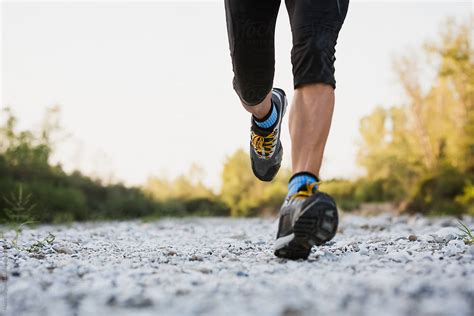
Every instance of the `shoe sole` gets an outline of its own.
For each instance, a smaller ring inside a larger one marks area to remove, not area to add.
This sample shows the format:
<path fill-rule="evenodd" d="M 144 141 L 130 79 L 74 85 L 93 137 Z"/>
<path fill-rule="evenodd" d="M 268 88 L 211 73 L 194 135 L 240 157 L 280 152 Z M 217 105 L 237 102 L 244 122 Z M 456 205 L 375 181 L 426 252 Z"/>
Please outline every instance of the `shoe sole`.
<path fill-rule="evenodd" d="M 336 234 L 338 223 L 338 218 L 337 209 L 324 202 L 324 206 L 320 205 L 316 201 L 308 206 L 304 212 L 295 223 L 293 229 L 293 234 L 279 238 L 276 242 L 276 246 L 275 255 L 278 257 L 296 260 L 297 259 L 307 259 L 311 251 L 313 245 L 319 246 L 332 239 Z"/>
<path fill-rule="evenodd" d="M 281 166 L 281 162 L 273 166 L 268 169 L 266 174 L 262 176 L 258 174 L 255 168 L 253 161 L 251 161 L 251 164 L 252 170 L 255 176 L 260 180 L 265 182 L 269 182 L 273 180 L 278 173 L 279 170 Z M 279 152 L 280 151 L 281 151 L 281 155 L 283 155 L 283 148 L 280 142 Z M 279 155 L 280 153 L 278 152 L 274 155 Z"/>

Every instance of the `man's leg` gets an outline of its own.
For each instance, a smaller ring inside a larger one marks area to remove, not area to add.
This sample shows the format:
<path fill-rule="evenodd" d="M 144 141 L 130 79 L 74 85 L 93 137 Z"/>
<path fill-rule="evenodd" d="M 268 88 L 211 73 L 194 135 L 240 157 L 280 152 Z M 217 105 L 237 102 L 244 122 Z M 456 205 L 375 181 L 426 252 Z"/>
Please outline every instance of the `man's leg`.
<path fill-rule="evenodd" d="M 272 89 L 274 72 L 274 35 L 276 20 L 281 0 L 226 0 L 225 4 L 228 35 L 234 73 L 233 86 L 239 97 L 244 108 L 253 115 L 251 122 L 250 149 L 250 154 L 252 169 L 255 175 L 262 181 L 271 181 L 277 173 L 280 168 L 283 152 L 280 140 L 280 132 L 282 119 L 287 105 L 286 97 L 282 89 Z"/>
<path fill-rule="evenodd" d="M 294 90 L 295 92 L 289 117 L 289 126 L 292 145 L 292 167 L 294 174 L 301 172 L 309 172 L 318 177 L 322 161 L 324 149 L 329 132 L 333 113 L 334 103 L 334 89 L 331 85 L 315 83 L 303 85 Z"/>
<path fill-rule="evenodd" d="M 242 102 L 243 107 L 256 118 L 261 119 L 265 117 L 269 112 L 271 107 L 271 92 L 269 92 L 263 101 L 255 105 L 249 106 Z"/>
<path fill-rule="evenodd" d="M 348 0 L 330 0 L 308 1 L 287 0 L 286 4 L 289 13 L 293 36 L 292 62 L 293 68 L 295 92 L 289 119 L 290 134 L 292 142 L 292 160 L 294 173 L 309 172 L 318 178 L 321 166 L 324 150 L 331 123 L 334 106 L 334 94 L 335 82 L 334 73 L 335 49 L 337 38 L 346 14 L 348 6 Z"/>
<path fill-rule="evenodd" d="M 245 109 L 259 118 L 265 116 L 270 110 L 271 89 L 273 85 L 274 69 L 274 36 L 276 20 L 281 0 L 264 0 L 260 1 L 250 0 L 225 0 L 226 19 L 229 44 L 234 74 L 233 86 Z"/>
<path fill-rule="evenodd" d="M 331 124 L 334 105 L 335 74 L 335 50 L 338 34 L 342 26 L 348 7 L 349 0 L 329 0 L 307 1 L 285 0 L 289 15 L 293 38 L 293 46 L 291 54 L 293 69 L 295 93 L 289 121 L 292 144 L 293 173 L 307 172 L 317 179 L 319 175 L 324 149 Z"/>
<path fill-rule="evenodd" d="M 289 121 L 292 144 L 293 175 L 289 182 L 287 197 L 281 209 L 279 226 L 275 248 L 275 255 L 292 259 L 307 258 L 313 245 L 321 245 L 333 238 L 337 230 L 338 218 L 336 203 L 329 195 L 318 191 L 319 175 L 323 154 L 331 123 L 334 104 L 334 93 L 335 83 L 334 74 L 335 48 L 337 37 L 347 10 L 348 0 L 320 0 L 316 1 L 286 0 L 293 37 L 292 60 L 295 92 Z"/>

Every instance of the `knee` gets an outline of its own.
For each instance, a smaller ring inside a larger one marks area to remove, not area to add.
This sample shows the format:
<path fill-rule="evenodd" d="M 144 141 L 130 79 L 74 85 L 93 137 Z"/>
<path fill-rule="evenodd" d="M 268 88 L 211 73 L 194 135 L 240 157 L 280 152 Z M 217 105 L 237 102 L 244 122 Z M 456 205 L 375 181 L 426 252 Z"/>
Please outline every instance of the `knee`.
<path fill-rule="evenodd" d="M 309 83 L 298 86 L 295 90 L 295 97 L 300 101 L 299 103 L 310 106 L 316 106 L 314 105 L 333 103 L 334 101 L 334 88 L 331 84 L 323 83 Z"/>
<path fill-rule="evenodd" d="M 273 84 L 272 80 L 265 80 L 267 79 L 259 80 L 254 80 L 257 78 L 243 78 L 240 76 L 235 76 L 233 83 L 234 89 L 243 103 L 246 105 L 251 106 L 256 105 L 262 102 L 271 90 Z"/>

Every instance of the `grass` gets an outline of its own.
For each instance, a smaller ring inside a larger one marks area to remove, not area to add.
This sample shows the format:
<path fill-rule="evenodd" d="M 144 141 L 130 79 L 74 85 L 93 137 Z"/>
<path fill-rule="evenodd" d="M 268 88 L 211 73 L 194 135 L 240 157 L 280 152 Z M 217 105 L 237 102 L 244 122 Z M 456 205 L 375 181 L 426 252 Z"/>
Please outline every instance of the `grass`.
<path fill-rule="evenodd" d="M 464 242 L 467 244 L 474 244 L 474 235 L 473 233 L 463 222 L 459 221 L 460 226 L 458 226 L 458 228 L 462 233 L 458 235 L 464 240 Z"/>
<path fill-rule="evenodd" d="M 29 252 L 39 252 L 44 246 L 53 244 L 55 236 L 50 233 L 42 240 L 38 240 L 31 246 L 25 249 L 18 246 L 18 240 L 25 226 L 36 223 L 34 222 L 32 214 L 36 205 L 32 202 L 32 198 L 31 194 L 25 194 L 21 185 L 20 185 L 17 192 L 10 192 L 10 196 L 2 196 L 8 207 L 3 209 L 4 213 L 8 220 L 7 224 L 15 231 L 15 237 L 10 241 L 13 247 L 18 250 L 25 250 Z M 0 234 L 1 238 L 4 239 L 4 235 L 1 231 Z"/>
<path fill-rule="evenodd" d="M 26 224 L 33 222 L 31 221 L 33 211 L 36 206 L 32 201 L 31 194 L 24 194 L 22 185 L 20 185 L 18 191 L 19 192 L 10 192 L 10 196 L 3 196 L 4 201 L 8 206 L 3 210 L 10 223 L 15 223 L 13 224 L 20 225 Z"/>
<path fill-rule="evenodd" d="M 25 250 L 31 253 L 39 253 L 46 245 L 50 245 L 54 242 L 55 238 L 55 237 L 53 234 L 49 233 L 47 234 L 49 235 L 42 240 L 37 240 L 34 244 L 27 248 Z"/>
<path fill-rule="evenodd" d="M 36 205 L 31 202 L 31 194 L 24 194 L 22 185 L 20 185 L 17 192 L 10 192 L 9 196 L 3 196 L 4 201 L 7 205 L 7 207 L 3 209 L 5 216 L 7 217 L 9 226 L 11 226 L 15 232 L 15 237 L 11 240 L 12 246 L 19 250 L 18 244 L 18 240 L 22 232 L 23 227 L 34 223 L 31 215 Z"/>

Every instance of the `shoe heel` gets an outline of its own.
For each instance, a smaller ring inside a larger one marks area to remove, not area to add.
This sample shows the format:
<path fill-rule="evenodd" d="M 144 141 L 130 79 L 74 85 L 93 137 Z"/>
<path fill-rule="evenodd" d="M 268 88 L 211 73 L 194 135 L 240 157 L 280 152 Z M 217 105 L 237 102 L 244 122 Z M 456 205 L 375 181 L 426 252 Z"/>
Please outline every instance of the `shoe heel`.
<path fill-rule="evenodd" d="M 338 220 L 337 209 L 328 205 L 315 205 L 304 212 L 294 225 L 294 229 L 295 239 L 303 240 L 310 246 L 320 246 L 333 238 L 337 232 Z"/>
<path fill-rule="evenodd" d="M 328 195 L 319 191 L 313 196 L 311 201 L 303 210 L 293 226 L 293 234 L 277 239 L 276 244 L 278 248 L 274 251 L 276 256 L 291 259 L 305 259 L 309 256 L 312 246 L 319 246 L 332 239 L 336 233 L 338 225 L 338 218 L 337 207 L 333 199 Z"/>

